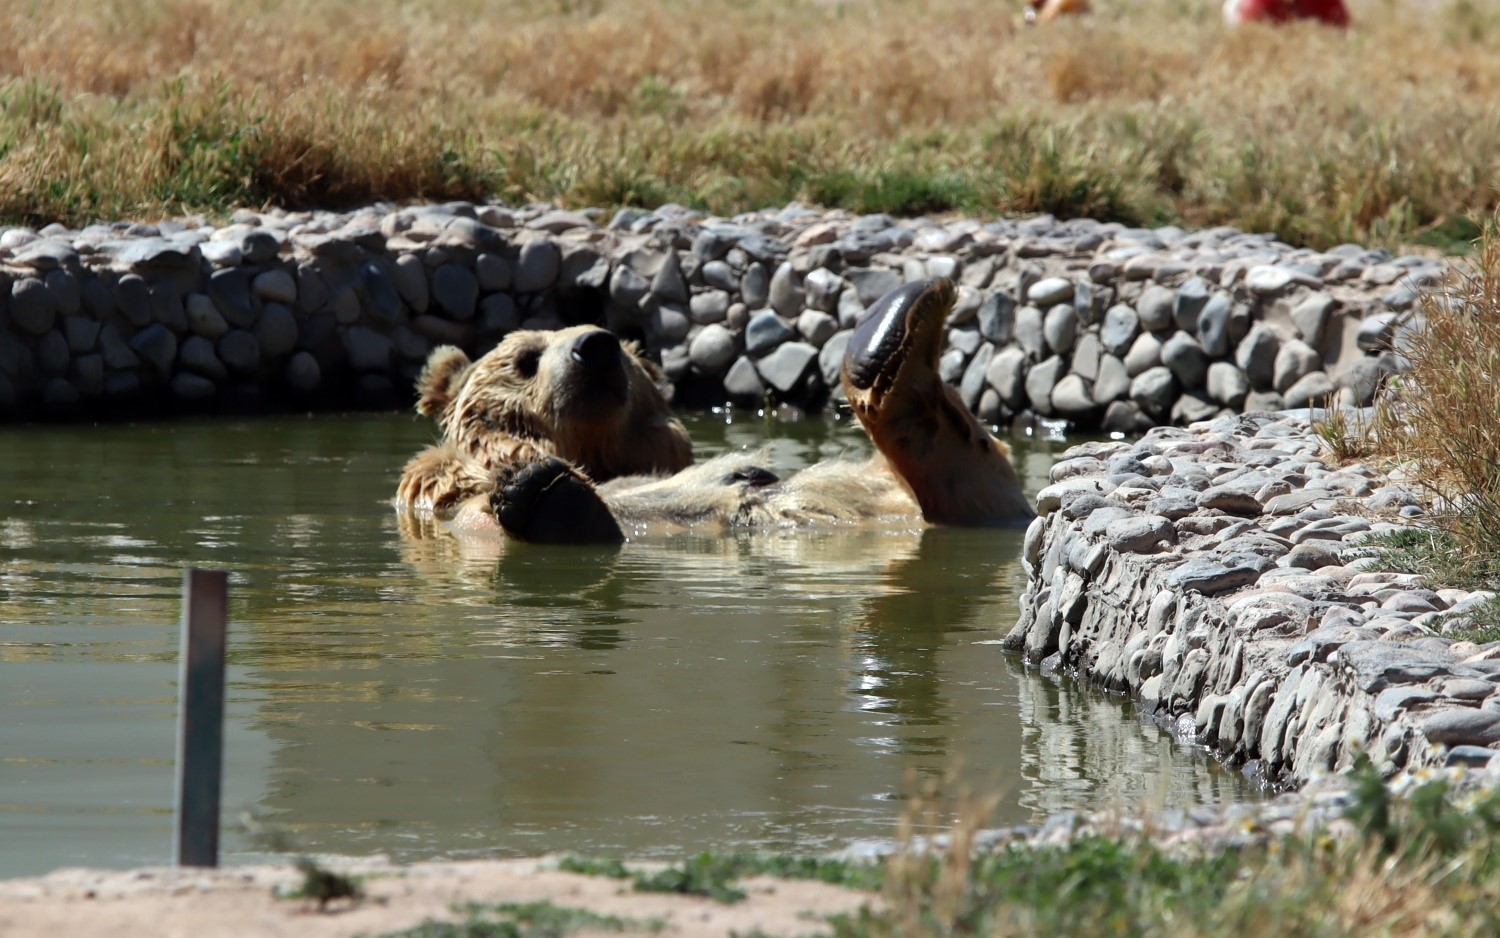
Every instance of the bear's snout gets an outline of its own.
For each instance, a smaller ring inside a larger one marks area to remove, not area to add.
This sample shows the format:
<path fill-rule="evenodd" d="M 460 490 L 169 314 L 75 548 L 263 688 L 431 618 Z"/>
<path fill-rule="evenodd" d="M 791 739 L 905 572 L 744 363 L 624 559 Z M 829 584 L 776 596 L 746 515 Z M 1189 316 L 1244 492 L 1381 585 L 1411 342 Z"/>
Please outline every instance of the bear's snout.
<path fill-rule="evenodd" d="M 573 361 L 589 369 L 605 367 L 618 363 L 621 353 L 621 347 L 618 340 L 611 332 L 601 330 L 587 332 L 575 339 L 570 354 Z"/>

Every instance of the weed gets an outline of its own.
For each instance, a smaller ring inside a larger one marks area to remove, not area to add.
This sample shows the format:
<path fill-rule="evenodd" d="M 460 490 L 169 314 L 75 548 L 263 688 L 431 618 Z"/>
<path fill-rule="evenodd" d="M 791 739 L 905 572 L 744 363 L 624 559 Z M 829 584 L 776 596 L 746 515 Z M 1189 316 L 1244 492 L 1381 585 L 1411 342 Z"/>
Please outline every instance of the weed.
<path fill-rule="evenodd" d="M 293 891 L 283 894 L 283 898 L 298 898 L 316 901 L 318 910 L 324 912 L 329 902 L 340 899 L 361 900 L 365 893 L 357 880 L 326 868 L 311 858 L 303 856 L 295 860 L 294 864 L 304 877 L 298 887 Z"/>
<path fill-rule="evenodd" d="M 1500 449 L 1500 238 L 1490 233 L 1462 280 L 1424 295 L 1420 305 L 1422 318 L 1396 343 L 1410 367 L 1392 399 L 1377 410 L 1374 434 L 1380 453 L 1402 464 L 1407 475 L 1432 494 L 1434 526 L 1370 542 L 1375 557 L 1398 568 L 1429 576 L 1438 585 L 1471 588 L 1494 586 L 1500 577 Z"/>
<path fill-rule="evenodd" d="M 558 870 L 585 875 L 624 879 L 632 875 L 631 871 L 620 861 L 616 859 L 599 860 L 569 856 L 558 862 Z"/>
<path fill-rule="evenodd" d="M 810 879 L 854 889 L 878 888 L 884 878 L 883 867 L 876 863 L 828 858 L 734 852 L 726 854 L 703 853 L 682 862 L 651 873 L 631 869 L 619 860 L 598 860 L 568 857 L 559 862 L 558 868 L 563 871 L 621 879 L 633 878 L 635 889 L 652 892 L 670 892 L 707 896 L 723 902 L 737 902 L 746 895 L 734 886 L 735 881 L 748 876 L 764 875 L 787 879 Z"/>
<path fill-rule="evenodd" d="M 612 916 L 601 915 L 587 910 L 558 906 L 547 901 L 519 904 L 488 905 L 472 903 L 462 908 L 468 917 L 462 922 L 428 922 L 400 932 L 389 933 L 381 938 L 559 938 L 584 929 L 594 932 L 650 931 L 650 923 L 640 923 Z"/>
<path fill-rule="evenodd" d="M 702 853 L 683 862 L 652 873 L 638 873 L 634 879 L 634 888 L 639 891 L 675 893 L 704 896 L 723 903 L 733 903 L 743 900 L 747 894 L 732 884 L 741 874 L 740 868 L 732 856 L 724 857 L 709 853 Z"/>
<path fill-rule="evenodd" d="M 1338 936 L 1360 933 L 1419 935 L 1493 933 L 1500 888 L 1495 876 L 1500 858 L 1500 793 L 1461 799 L 1442 781 L 1425 784 L 1396 798 L 1367 761 L 1354 771 L 1356 787 L 1344 819 L 1349 831 L 1339 837 L 1317 829 L 1237 848 L 1162 847 L 1145 838 L 1083 837 L 1061 846 L 1023 847 L 974 852 L 964 845 L 944 854 L 912 849 L 890 859 L 886 910 L 835 919 L 835 934 L 849 938 L 882 936 L 1027 935 L 1040 934 L 1225 936 L 1280 933 L 1302 936 Z"/>
<path fill-rule="evenodd" d="M 907 0 L 830 3 L 586 0 L 534 0 L 497 6 L 447 0 L 335 0 L 247 9 L 222 0 L 62 0 L 49 4 L 0 4 L 0 220 L 38 223 L 261 206 L 338 209 L 377 200 L 498 198 L 603 205 L 681 202 L 724 214 L 805 198 L 861 212 L 1051 212 L 1139 223 L 1230 224 L 1320 247 L 1350 240 L 1391 245 L 1421 241 L 1454 250 L 1497 203 L 1500 9 L 1489 3 L 1387 4 L 1346 33 L 1308 29 L 1226 31 L 1207 3 L 1102 4 L 1090 24 L 1022 32 L 988 0 L 913 5 Z M 341 26 L 357 17 L 380 25 L 352 40 Z"/>
<path fill-rule="evenodd" d="M 1326 447 L 1329 456 L 1338 463 L 1349 463 L 1368 458 L 1376 452 L 1376 445 L 1372 437 L 1374 426 L 1373 420 L 1367 420 L 1343 407 L 1328 407 L 1322 417 L 1313 421 L 1313 430 Z"/>

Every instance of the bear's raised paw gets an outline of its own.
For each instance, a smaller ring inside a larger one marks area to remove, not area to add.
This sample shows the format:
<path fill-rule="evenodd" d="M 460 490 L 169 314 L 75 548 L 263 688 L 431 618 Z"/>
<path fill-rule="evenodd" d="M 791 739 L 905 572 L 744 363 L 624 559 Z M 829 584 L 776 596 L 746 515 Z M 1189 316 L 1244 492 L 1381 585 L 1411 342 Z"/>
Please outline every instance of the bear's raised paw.
<path fill-rule="evenodd" d="M 553 544 L 616 544 L 624 542 L 624 535 L 612 513 L 591 484 L 562 459 L 551 457 L 519 466 L 504 466 L 497 472 L 495 488 L 490 498 L 491 509 L 502 528 L 513 537 L 527 542 Z"/>

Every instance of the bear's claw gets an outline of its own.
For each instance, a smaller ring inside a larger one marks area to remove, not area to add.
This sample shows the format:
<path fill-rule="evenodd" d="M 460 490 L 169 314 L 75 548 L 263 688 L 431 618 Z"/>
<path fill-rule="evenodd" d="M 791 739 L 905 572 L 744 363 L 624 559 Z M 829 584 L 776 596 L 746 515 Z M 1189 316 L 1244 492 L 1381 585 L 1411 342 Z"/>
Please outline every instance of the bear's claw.
<path fill-rule="evenodd" d="M 521 466 L 506 466 L 498 471 L 490 504 L 497 520 L 507 533 L 520 540 L 537 543 L 560 544 L 617 544 L 623 542 L 624 535 L 612 514 L 593 487 L 566 462 L 556 456 Z"/>

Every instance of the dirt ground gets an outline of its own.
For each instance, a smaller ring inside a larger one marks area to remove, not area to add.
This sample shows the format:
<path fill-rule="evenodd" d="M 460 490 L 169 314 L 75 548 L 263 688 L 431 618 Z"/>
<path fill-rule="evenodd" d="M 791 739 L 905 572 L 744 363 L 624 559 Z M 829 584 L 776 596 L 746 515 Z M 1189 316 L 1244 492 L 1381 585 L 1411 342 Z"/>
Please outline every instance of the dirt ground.
<path fill-rule="evenodd" d="M 731 934 L 804 935 L 826 933 L 825 918 L 880 903 L 877 896 L 817 882 L 752 878 L 737 883 L 749 896 L 732 905 L 692 896 L 634 891 L 628 881 L 560 872 L 551 861 L 530 859 L 393 865 L 376 863 L 328 864 L 331 869 L 361 878 L 366 896 L 358 901 L 334 900 L 321 912 L 313 901 L 277 897 L 300 886 L 303 876 L 290 865 L 242 867 L 216 870 L 161 868 L 115 871 L 63 869 L 43 877 L 0 881 L 0 936 L 137 936 L 203 938 L 254 936 L 292 936 L 318 938 L 381 934 L 436 920 L 463 921 L 467 903 L 499 904 L 543 902 L 623 919 L 643 933 L 728 938 Z M 607 933 L 585 928 L 572 934 L 583 936 Z"/>

